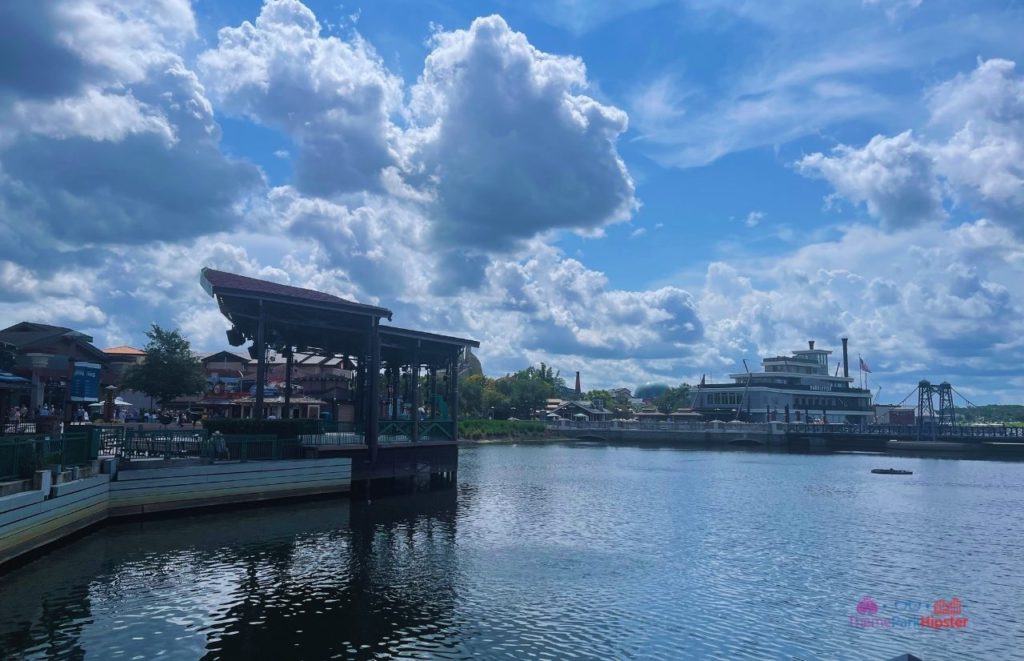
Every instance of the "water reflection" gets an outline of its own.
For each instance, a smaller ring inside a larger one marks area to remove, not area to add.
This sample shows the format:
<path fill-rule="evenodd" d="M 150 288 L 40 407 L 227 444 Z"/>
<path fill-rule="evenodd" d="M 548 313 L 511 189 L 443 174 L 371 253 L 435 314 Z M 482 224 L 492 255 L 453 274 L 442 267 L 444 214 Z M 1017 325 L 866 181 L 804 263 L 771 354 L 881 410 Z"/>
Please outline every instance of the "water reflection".
<path fill-rule="evenodd" d="M 372 503 L 329 500 L 113 525 L 5 575 L 0 608 L 0 650 L 36 657 L 80 657 L 86 655 L 107 658 L 162 655 L 171 658 L 303 657 L 323 658 L 336 654 L 369 656 L 381 650 L 418 651 L 433 648 L 429 634 L 450 620 L 456 562 L 453 554 L 457 501 L 454 487 Z"/>
<path fill-rule="evenodd" d="M 638 448 L 585 444 L 471 446 L 462 450 L 458 487 L 383 498 L 309 502 L 111 526 L 0 577 L 0 657 L 57 658 L 316 658 L 425 657 L 740 658 L 889 658 L 906 651 L 927 658 L 1012 658 L 1024 644 L 1017 611 L 1024 598 L 1018 560 L 1024 552 L 1024 478 L 1017 463 L 885 457 L 883 462 L 914 470 L 914 476 L 872 476 L 881 458 L 871 455 L 815 455 Z M 895 601 L 961 598 L 971 622 L 965 631 L 871 630 L 852 626 L 848 619 L 864 596 L 873 597 L 884 615 Z"/>

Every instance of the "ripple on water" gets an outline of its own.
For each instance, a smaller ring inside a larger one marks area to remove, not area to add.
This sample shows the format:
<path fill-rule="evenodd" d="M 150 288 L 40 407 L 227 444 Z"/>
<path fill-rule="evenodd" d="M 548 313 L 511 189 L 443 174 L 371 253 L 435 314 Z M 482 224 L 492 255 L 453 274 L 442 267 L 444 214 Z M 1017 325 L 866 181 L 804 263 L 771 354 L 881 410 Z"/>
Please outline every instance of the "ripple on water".
<path fill-rule="evenodd" d="M 1024 551 L 1024 478 L 1014 463 L 900 459 L 916 472 L 911 480 L 874 479 L 878 458 L 864 455 L 788 455 L 634 449 L 581 444 L 474 447 L 462 451 L 458 489 L 361 503 L 326 501 L 110 526 L 6 575 L 0 585 L 0 650 L 13 657 L 171 658 L 503 658 L 808 659 L 887 658 L 909 650 L 925 658 L 1011 657 L 1024 647 L 1018 612 L 1024 593 L 1018 561 Z M 964 631 L 867 630 L 848 624 L 863 596 L 873 596 L 885 612 L 898 600 L 961 597 L 971 622 Z"/>

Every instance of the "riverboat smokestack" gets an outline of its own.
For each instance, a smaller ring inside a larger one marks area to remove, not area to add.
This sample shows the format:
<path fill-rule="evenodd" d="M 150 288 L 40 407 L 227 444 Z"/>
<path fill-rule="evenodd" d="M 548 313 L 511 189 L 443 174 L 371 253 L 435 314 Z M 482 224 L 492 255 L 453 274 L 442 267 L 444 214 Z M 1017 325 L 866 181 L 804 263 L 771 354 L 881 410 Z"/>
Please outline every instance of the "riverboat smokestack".
<path fill-rule="evenodd" d="M 849 378 L 849 369 L 848 346 L 848 338 L 843 337 L 845 338 L 841 338 L 842 346 L 843 365 L 843 369 L 844 377 Z"/>
<path fill-rule="evenodd" d="M 813 340 L 809 340 L 811 341 L 808 341 L 809 346 L 809 350 L 814 350 L 814 346 L 815 342 Z"/>

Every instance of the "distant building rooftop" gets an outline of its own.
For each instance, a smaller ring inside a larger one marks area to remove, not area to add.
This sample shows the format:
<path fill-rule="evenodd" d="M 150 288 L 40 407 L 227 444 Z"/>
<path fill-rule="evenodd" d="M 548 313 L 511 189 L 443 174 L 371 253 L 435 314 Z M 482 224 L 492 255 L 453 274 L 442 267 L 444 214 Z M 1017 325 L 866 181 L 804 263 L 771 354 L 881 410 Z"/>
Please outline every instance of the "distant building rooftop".
<path fill-rule="evenodd" d="M 144 356 L 146 352 L 140 349 L 128 346 L 117 346 L 108 348 L 102 349 L 103 353 L 113 355 L 121 355 Z"/>

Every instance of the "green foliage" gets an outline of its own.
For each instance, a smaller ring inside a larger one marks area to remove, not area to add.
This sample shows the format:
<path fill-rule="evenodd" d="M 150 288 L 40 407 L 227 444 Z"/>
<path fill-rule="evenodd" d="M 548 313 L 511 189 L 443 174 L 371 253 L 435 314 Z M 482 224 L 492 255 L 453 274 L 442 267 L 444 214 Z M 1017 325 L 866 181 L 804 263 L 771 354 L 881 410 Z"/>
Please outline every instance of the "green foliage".
<path fill-rule="evenodd" d="M 613 417 L 617 419 L 628 419 L 633 417 L 633 412 L 630 406 L 629 399 L 623 395 L 617 397 L 607 390 L 592 390 L 585 394 L 585 399 L 591 401 L 602 401 L 605 408 L 613 412 Z"/>
<path fill-rule="evenodd" d="M 0 343 L 0 370 L 9 371 L 14 367 L 16 360 L 13 346 L 5 343 Z"/>
<path fill-rule="evenodd" d="M 205 420 L 202 426 L 211 434 L 217 432 L 230 436 L 275 436 L 279 438 L 296 438 L 301 435 L 321 434 L 322 426 L 321 421 L 314 419 L 261 420 L 253 419 L 226 418 Z"/>
<path fill-rule="evenodd" d="M 679 386 L 674 388 L 670 387 L 653 399 L 653 403 L 658 410 L 663 413 L 670 413 L 681 408 L 688 408 L 690 405 L 690 386 L 684 383 Z"/>
<path fill-rule="evenodd" d="M 547 399 L 554 397 L 558 388 L 564 386 L 564 381 L 553 368 L 541 363 L 539 367 L 532 366 L 514 373 L 495 379 L 480 375 L 469 377 L 460 381 L 460 409 L 466 417 L 478 417 L 483 418 L 506 419 L 513 416 L 519 418 L 531 418 L 535 411 L 544 409 Z"/>
<path fill-rule="evenodd" d="M 192 354 L 189 343 L 178 330 L 168 331 L 163 329 L 155 323 L 146 334 L 150 341 L 145 347 L 146 357 L 143 363 L 132 367 L 126 371 L 123 382 L 125 388 L 142 392 L 156 399 L 163 405 L 180 396 L 201 393 L 205 389 L 206 377 L 200 361 Z"/>
<path fill-rule="evenodd" d="M 529 437 L 539 437 L 545 435 L 545 426 L 543 422 L 519 420 L 513 421 L 505 420 L 475 419 L 459 420 L 459 438 L 470 440 Z"/>
<path fill-rule="evenodd" d="M 1024 405 L 986 405 L 973 407 L 956 409 L 956 415 L 959 420 L 968 423 L 1005 423 L 1024 422 Z"/>
<path fill-rule="evenodd" d="M 459 402 L 460 410 L 468 414 L 477 416 L 481 415 L 484 408 L 484 392 L 488 379 L 481 374 L 475 374 L 460 380 L 459 385 Z"/>

